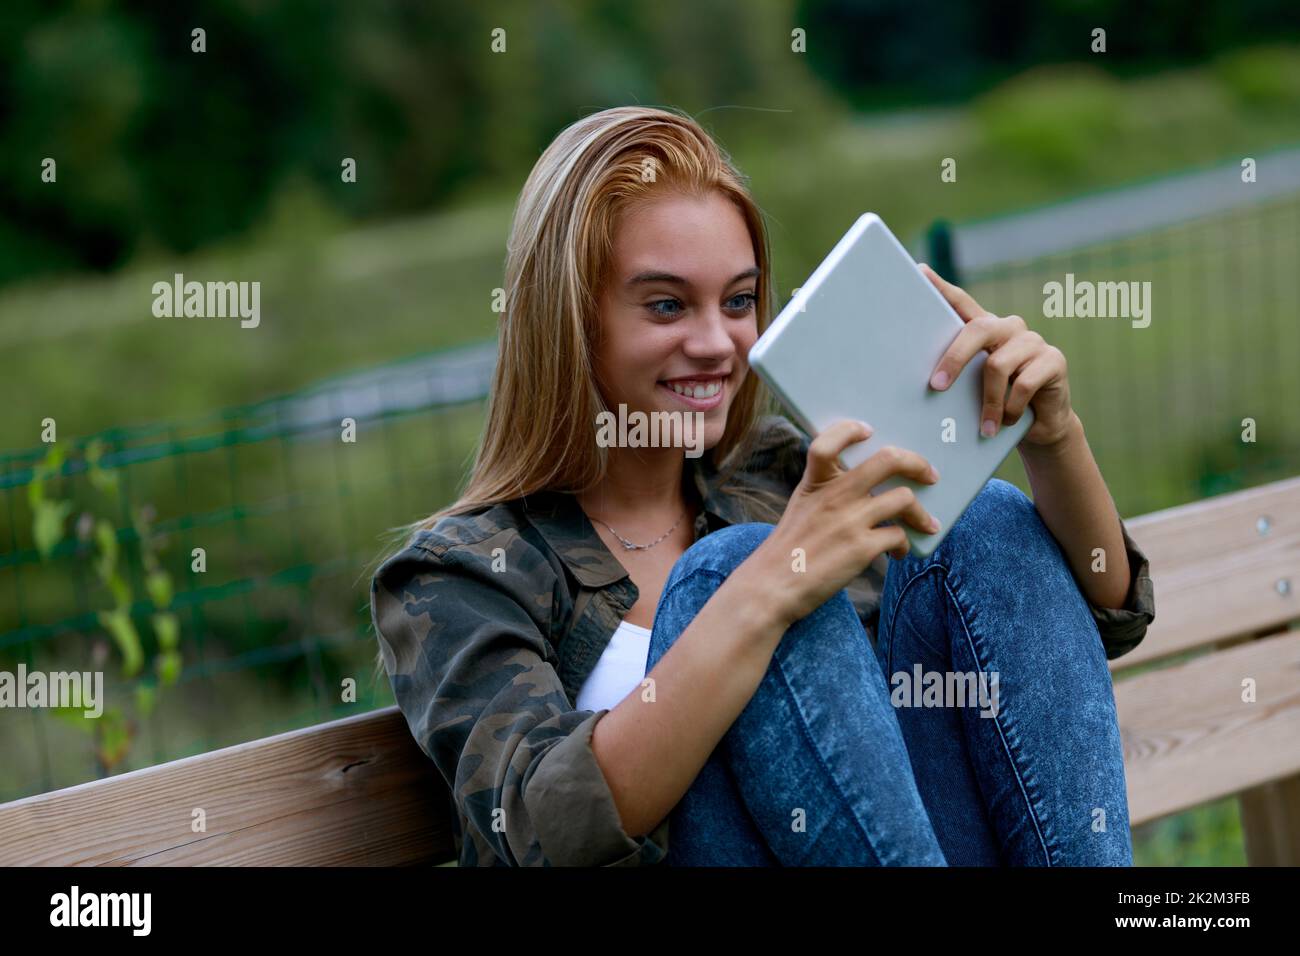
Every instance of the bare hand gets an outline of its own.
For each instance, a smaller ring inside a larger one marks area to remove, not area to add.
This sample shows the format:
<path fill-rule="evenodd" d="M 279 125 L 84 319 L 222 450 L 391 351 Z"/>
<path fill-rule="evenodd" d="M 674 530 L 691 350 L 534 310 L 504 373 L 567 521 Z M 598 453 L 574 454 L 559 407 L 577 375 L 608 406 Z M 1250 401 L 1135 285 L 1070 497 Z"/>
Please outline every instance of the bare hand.
<path fill-rule="evenodd" d="M 936 533 L 940 525 L 918 502 L 914 490 L 904 485 L 873 495 L 870 490 L 895 475 L 928 485 L 938 481 L 938 473 L 919 453 L 886 445 L 853 469 L 845 470 L 837 460 L 846 447 L 871 437 L 871 428 L 863 423 L 845 420 L 831 425 L 811 442 L 803 478 L 791 496 L 781 521 L 750 559 L 762 573 L 761 586 L 774 592 L 781 617 L 786 626 L 809 614 L 856 577 L 883 552 L 902 559 L 911 548 L 902 526 L 881 524 L 888 520 L 901 520 L 924 534 Z M 797 570 L 801 554 L 806 569 Z"/>
<path fill-rule="evenodd" d="M 1020 444 L 1050 448 L 1068 436 L 1073 418 L 1064 353 L 1047 343 L 1040 334 L 1028 329 L 1024 319 L 1016 315 L 1001 317 L 986 312 L 966 291 L 944 280 L 926 264 L 919 266 L 966 324 L 935 367 L 930 385 L 940 391 L 954 382 L 968 362 L 983 349 L 990 352 L 984 371 L 981 433 L 991 438 L 1003 424 L 1017 423 L 1027 406 L 1034 410 L 1035 420 Z"/>

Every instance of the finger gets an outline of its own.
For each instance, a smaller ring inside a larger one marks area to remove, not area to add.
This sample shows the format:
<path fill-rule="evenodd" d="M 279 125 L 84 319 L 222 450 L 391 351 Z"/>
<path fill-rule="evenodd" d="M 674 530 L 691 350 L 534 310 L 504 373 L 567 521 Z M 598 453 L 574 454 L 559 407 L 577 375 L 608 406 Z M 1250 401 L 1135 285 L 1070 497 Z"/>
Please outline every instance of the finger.
<path fill-rule="evenodd" d="M 955 381 L 972 357 L 985 348 L 996 348 L 1009 337 L 1013 330 L 1012 326 L 1005 324 L 996 316 L 984 315 L 970 321 L 964 326 L 945 352 L 932 374 L 930 385 L 937 390 L 944 390 Z"/>
<path fill-rule="evenodd" d="M 991 353 L 985 365 L 983 376 L 983 406 L 981 416 L 981 434 L 987 437 L 995 436 L 1003 421 L 1003 412 L 1011 377 L 1036 357 L 1045 345 L 1040 335 L 1033 332 L 1026 332 L 1014 336 Z"/>
<path fill-rule="evenodd" d="M 939 523 L 919 502 L 913 489 L 906 486 L 900 486 L 881 493 L 873 497 L 868 509 L 870 525 L 874 527 L 885 520 L 901 520 L 923 534 L 933 534 L 939 530 Z"/>
<path fill-rule="evenodd" d="M 1004 416 L 1008 424 L 1013 424 L 1018 421 L 1034 395 L 1053 380 L 1063 376 L 1066 366 L 1064 356 L 1059 349 L 1049 346 L 1046 351 L 1041 352 L 1017 374 L 1008 396 Z"/>
<path fill-rule="evenodd" d="M 875 553 L 887 553 L 893 558 L 900 560 L 906 557 L 910 550 L 910 541 L 902 528 L 898 526 L 886 526 L 874 530 L 870 533 L 868 539 L 869 545 Z"/>
<path fill-rule="evenodd" d="M 838 461 L 839 455 L 850 445 L 868 439 L 873 431 L 867 423 L 851 420 L 839 420 L 825 429 L 810 443 L 805 471 L 805 479 L 814 484 L 831 480 L 843 470 Z"/>
<path fill-rule="evenodd" d="M 938 479 L 938 473 L 922 455 L 911 450 L 889 445 L 882 448 L 851 471 L 855 484 L 864 491 L 868 491 L 890 477 L 902 476 L 924 484 L 934 484 Z"/>
<path fill-rule="evenodd" d="M 963 320 L 968 322 L 987 312 L 973 298 L 968 292 L 944 279 L 927 264 L 920 264 L 921 269 Z"/>

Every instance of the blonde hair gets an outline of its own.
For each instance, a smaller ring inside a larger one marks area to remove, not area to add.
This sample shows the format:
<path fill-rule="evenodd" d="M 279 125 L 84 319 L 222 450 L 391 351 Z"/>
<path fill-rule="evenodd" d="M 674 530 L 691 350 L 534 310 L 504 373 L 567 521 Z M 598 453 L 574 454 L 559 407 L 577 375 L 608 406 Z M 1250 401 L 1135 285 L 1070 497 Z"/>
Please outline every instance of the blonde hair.
<path fill-rule="evenodd" d="M 597 413 L 607 410 L 594 376 L 592 354 L 599 332 L 598 298 L 610 269 L 615 232 L 622 212 L 658 191 L 673 190 L 700 196 L 717 191 L 734 203 L 747 224 L 758 269 L 756 314 L 760 333 L 770 321 L 772 299 L 769 244 L 762 214 L 727 154 L 693 118 L 671 110 L 639 106 L 606 109 L 579 120 L 559 133 L 538 159 L 522 189 L 513 215 L 505 266 L 505 308 L 500 327 L 498 354 L 483 431 L 467 486 L 456 502 L 414 525 L 412 529 L 431 528 L 441 516 L 465 513 L 544 490 L 576 492 L 588 489 L 603 477 L 608 453 L 592 439 Z M 721 464 L 747 438 L 765 400 L 756 375 L 748 375 L 731 403 L 724 432 L 711 454 Z"/>

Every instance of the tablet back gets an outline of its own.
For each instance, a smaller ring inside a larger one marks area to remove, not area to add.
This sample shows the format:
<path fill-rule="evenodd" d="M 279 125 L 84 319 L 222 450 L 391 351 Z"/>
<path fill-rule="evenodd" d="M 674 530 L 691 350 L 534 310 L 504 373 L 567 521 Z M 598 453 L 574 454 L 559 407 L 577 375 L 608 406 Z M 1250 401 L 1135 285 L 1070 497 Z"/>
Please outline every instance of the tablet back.
<path fill-rule="evenodd" d="M 846 468 L 854 467 L 888 444 L 917 451 L 939 470 L 940 480 L 932 486 L 894 477 L 873 489 L 873 494 L 904 483 L 914 488 L 921 505 L 940 520 L 940 532 L 927 536 L 904 524 L 913 553 L 928 557 L 1029 428 L 1034 416 L 1029 408 L 1015 425 L 1003 426 L 992 439 L 980 435 L 983 369 L 989 353 L 981 351 L 969 362 L 955 383 L 942 392 L 929 388 L 929 377 L 964 323 L 879 218 L 870 212 L 859 218 L 750 350 L 749 362 L 805 430 L 813 436 L 839 419 L 859 419 L 874 427 L 872 438 L 849 447 L 840 458 Z"/>

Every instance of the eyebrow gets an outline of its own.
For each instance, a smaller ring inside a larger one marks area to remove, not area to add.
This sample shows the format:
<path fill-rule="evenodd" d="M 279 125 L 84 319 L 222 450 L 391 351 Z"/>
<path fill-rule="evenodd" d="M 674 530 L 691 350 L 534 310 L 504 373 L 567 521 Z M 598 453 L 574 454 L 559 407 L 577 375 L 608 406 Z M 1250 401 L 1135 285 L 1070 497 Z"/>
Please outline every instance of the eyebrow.
<path fill-rule="evenodd" d="M 638 284 L 660 282 L 682 285 L 691 285 L 687 279 L 670 273 L 659 271 L 644 271 L 635 275 L 627 281 L 626 285 L 630 287 Z M 731 285 L 743 279 L 758 277 L 761 273 L 759 267 L 753 267 L 734 276 L 726 285 Z"/>

